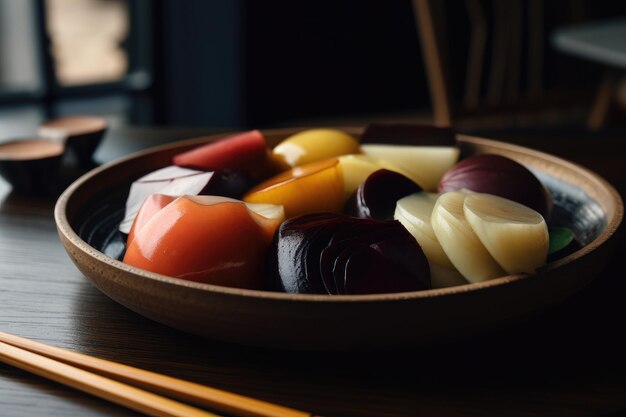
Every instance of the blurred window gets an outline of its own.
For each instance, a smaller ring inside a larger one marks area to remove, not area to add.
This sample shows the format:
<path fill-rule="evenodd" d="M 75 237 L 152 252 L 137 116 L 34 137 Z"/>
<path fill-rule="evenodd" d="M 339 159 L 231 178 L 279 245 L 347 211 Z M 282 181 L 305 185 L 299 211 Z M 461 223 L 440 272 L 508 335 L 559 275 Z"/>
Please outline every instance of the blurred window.
<path fill-rule="evenodd" d="M 129 12 L 127 2 L 122 0 L 46 0 L 46 22 L 51 44 L 51 49 L 57 81 L 61 86 L 67 86 L 119 81 L 123 79 L 128 71 L 128 56 L 122 45 L 129 35 Z"/>
<path fill-rule="evenodd" d="M 117 123 L 152 123 L 154 115 L 152 100 L 152 0 L 0 0 L 0 133 L 15 131 L 16 126 L 31 126 L 44 119 L 84 112 L 102 115 Z"/>
<path fill-rule="evenodd" d="M 0 94 L 27 92 L 33 92 L 41 88 L 40 74 L 38 70 L 40 64 L 36 46 L 36 35 L 33 5 L 32 1 L 14 0 L 0 0 Z"/>

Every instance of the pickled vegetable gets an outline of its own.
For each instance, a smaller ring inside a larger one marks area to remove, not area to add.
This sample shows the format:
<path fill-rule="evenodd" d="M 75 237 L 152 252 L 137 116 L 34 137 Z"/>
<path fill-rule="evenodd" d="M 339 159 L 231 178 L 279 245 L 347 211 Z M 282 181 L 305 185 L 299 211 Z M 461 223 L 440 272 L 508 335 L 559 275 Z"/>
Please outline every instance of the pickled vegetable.
<path fill-rule="evenodd" d="M 269 260 L 269 285 L 272 289 L 294 293 L 339 294 L 366 294 L 414 291 L 430 288 L 430 273 L 427 260 L 417 242 L 398 222 L 361 219 L 330 213 L 315 213 L 288 220 L 281 225 L 275 238 Z"/>
<path fill-rule="evenodd" d="M 160 274 L 187 280 L 232 287 L 255 289 L 262 289 L 264 267 L 267 251 L 274 232 L 284 218 L 282 209 L 275 206 L 274 210 L 264 209 L 266 217 L 250 209 L 242 202 L 223 197 L 207 196 L 192 197 L 184 196 L 178 198 L 160 210 L 140 229 L 136 233 L 134 239 L 130 241 L 123 261 L 130 265 Z"/>
<path fill-rule="evenodd" d="M 344 190 L 343 177 L 337 159 L 331 159 L 297 167 L 276 176 L 260 184 L 251 190 L 244 196 L 243 200 L 250 203 L 261 203 L 282 205 L 288 218 L 308 213 L 328 211 L 337 212 L 341 211 L 344 201 Z"/>
<path fill-rule="evenodd" d="M 310 129 L 295 134 L 285 139 L 276 146 L 272 151 L 272 156 L 275 162 L 281 169 L 286 170 L 296 167 L 342 155 L 359 153 L 359 143 L 354 137 L 343 131 L 335 129 Z"/>

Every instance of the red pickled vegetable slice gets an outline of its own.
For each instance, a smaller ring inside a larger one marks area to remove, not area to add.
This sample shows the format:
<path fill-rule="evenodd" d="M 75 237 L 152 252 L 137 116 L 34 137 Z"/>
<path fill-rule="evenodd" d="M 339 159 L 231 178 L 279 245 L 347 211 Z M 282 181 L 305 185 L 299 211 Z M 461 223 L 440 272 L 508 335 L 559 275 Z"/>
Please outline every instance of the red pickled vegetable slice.
<path fill-rule="evenodd" d="M 177 155 L 173 159 L 174 164 L 180 166 L 198 169 L 245 169 L 267 158 L 267 144 L 265 139 L 261 133 L 257 130 L 250 131 L 226 137 L 222 139 Z"/>

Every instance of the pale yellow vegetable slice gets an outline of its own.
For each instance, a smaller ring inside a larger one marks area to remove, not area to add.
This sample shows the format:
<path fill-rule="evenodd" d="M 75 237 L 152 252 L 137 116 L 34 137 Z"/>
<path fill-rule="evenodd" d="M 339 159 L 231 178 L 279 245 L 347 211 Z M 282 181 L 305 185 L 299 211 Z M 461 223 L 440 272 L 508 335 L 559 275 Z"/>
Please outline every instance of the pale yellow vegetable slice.
<path fill-rule="evenodd" d="M 412 194 L 397 201 L 394 217 L 397 220 L 413 235 L 424 252 L 429 262 L 435 263 L 447 269 L 455 269 L 455 268 L 441 246 L 436 236 L 431 223 L 431 216 L 435 205 L 439 195 L 434 193 L 421 192 Z"/>
<path fill-rule="evenodd" d="M 471 194 L 464 200 L 464 214 L 469 224 L 485 247 L 502 268 L 509 274 L 526 273 L 533 273 L 539 267 L 545 264 L 548 252 L 549 240 L 548 228 L 544 219 L 539 213 L 528 207 L 513 201 L 497 196 L 486 194 Z"/>
<path fill-rule="evenodd" d="M 360 154 L 352 154 L 350 155 L 345 155 L 338 158 L 340 168 L 343 174 L 344 188 L 346 196 L 350 196 L 367 178 L 372 173 L 381 168 L 374 159 Z"/>
<path fill-rule="evenodd" d="M 460 152 L 459 147 L 429 146 L 408 146 L 370 144 L 361 146 L 361 151 L 365 154 L 379 160 L 386 161 L 409 175 L 408 176 L 422 187 L 426 191 L 436 191 L 438 184 L 445 172 L 455 164 L 458 160 Z"/>
<path fill-rule="evenodd" d="M 395 219 L 401 222 L 410 233 L 415 237 L 426 256 L 429 263 L 431 278 L 431 282 L 432 288 L 444 288 L 454 286 L 467 284 L 468 282 L 454 267 L 445 253 L 441 248 L 436 238 L 433 240 L 426 236 L 408 220 L 401 214 L 396 212 Z M 440 260 L 445 259 L 446 266 L 439 265 L 432 259 L 436 257 Z"/>
<path fill-rule="evenodd" d="M 398 210 L 396 206 L 396 212 L 393 217 L 400 222 L 415 239 L 425 253 L 430 269 L 430 280 L 433 288 L 441 288 L 452 287 L 459 285 L 467 284 L 467 280 L 456 269 L 442 248 L 434 233 L 430 224 L 430 210 L 428 213 L 428 221 L 422 224 L 417 223 L 414 219 L 410 220 L 402 214 L 402 210 Z M 427 234 L 429 233 L 421 228 L 430 229 L 432 237 Z M 437 261 L 441 261 L 445 266 L 437 263 Z"/>
<path fill-rule="evenodd" d="M 462 192 L 449 192 L 440 196 L 435 205 L 431 218 L 432 226 L 442 248 L 458 271 L 469 281 L 474 283 L 489 280 L 506 274 L 483 245 L 465 218 L 464 211 L 464 201 L 470 194 Z"/>

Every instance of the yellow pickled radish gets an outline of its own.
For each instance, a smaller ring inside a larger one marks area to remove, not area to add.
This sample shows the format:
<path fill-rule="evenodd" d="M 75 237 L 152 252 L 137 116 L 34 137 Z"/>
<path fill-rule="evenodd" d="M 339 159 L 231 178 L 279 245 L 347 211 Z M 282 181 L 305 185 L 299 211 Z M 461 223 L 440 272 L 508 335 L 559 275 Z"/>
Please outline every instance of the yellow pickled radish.
<path fill-rule="evenodd" d="M 276 165 L 280 168 L 284 170 L 314 162 L 323 160 L 342 155 L 358 153 L 360 152 L 358 141 L 354 137 L 343 131 L 335 129 L 310 129 L 295 134 L 285 139 L 276 146 L 272 151 L 272 157 Z"/>

